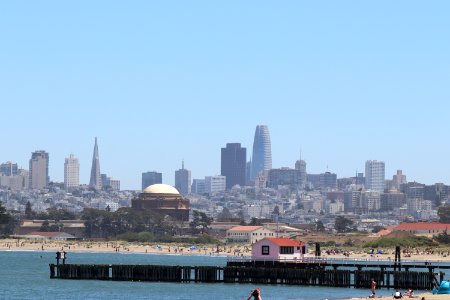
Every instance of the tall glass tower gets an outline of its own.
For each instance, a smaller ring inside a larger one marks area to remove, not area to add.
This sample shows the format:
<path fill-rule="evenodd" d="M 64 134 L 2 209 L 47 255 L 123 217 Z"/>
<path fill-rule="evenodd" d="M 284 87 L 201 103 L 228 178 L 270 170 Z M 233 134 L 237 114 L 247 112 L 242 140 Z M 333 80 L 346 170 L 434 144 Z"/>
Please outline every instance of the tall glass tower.
<path fill-rule="evenodd" d="M 254 181 L 257 175 L 262 171 L 266 171 L 272 169 L 272 163 L 271 144 L 269 130 L 267 125 L 257 125 L 255 132 L 253 147 L 252 163 L 251 168 L 251 180 Z"/>
<path fill-rule="evenodd" d="M 99 152 L 98 153 L 97 137 L 95 137 L 95 142 L 93 155 L 91 171 L 90 182 L 90 186 L 95 188 L 96 189 L 101 189 L 102 187 L 102 181 L 100 173 Z"/>
<path fill-rule="evenodd" d="M 246 148 L 241 147 L 241 143 L 227 143 L 225 148 L 221 148 L 221 175 L 226 177 L 226 189 L 230 189 L 236 185 L 245 186 L 246 182 Z"/>

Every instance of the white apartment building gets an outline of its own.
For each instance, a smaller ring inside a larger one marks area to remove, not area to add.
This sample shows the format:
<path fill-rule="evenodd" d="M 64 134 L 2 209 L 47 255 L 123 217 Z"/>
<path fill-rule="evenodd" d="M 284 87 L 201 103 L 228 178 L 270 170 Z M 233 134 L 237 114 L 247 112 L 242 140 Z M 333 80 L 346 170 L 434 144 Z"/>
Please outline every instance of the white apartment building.
<path fill-rule="evenodd" d="M 65 187 L 67 190 L 74 187 L 78 187 L 79 185 L 79 177 L 80 167 L 78 158 L 77 158 L 72 154 L 71 153 L 69 157 L 65 159 L 64 168 L 64 181 Z"/>
<path fill-rule="evenodd" d="M 376 191 L 383 194 L 385 187 L 385 163 L 381 161 L 373 160 L 367 160 L 365 166 L 365 184 L 366 190 L 371 190 Z"/>

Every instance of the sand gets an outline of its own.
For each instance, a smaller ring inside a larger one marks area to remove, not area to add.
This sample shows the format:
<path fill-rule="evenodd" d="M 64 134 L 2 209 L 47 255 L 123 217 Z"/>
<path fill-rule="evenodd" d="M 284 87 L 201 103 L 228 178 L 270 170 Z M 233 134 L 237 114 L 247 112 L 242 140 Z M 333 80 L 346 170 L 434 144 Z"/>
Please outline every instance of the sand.
<path fill-rule="evenodd" d="M 47 251 L 86 252 L 116 252 L 173 254 L 186 255 L 209 255 L 232 256 L 251 256 L 251 244 L 246 244 L 241 245 L 239 244 L 220 246 L 214 245 L 196 245 L 193 250 L 190 244 L 172 244 L 146 243 L 115 241 L 111 242 L 99 241 L 70 241 L 14 239 L 0 239 L 0 251 L 4 250 L 17 251 L 24 250 Z M 393 260 L 394 256 L 393 250 L 386 251 L 385 254 L 380 254 L 372 255 L 361 251 L 357 252 L 350 251 L 345 254 L 341 252 L 337 253 L 333 252 L 327 252 L 323 247 L 322 254 L 322 258 L 335 259 Z M 402 261 L 415 260 L 434 262 L 443 261 L 450 262 L 450 256 L 448 250 L 430 252 L 423 249 L 414 253 L 409 257 L 402 256 Z M 314 255 L 314 248 L 309 248 L 310 256 Z"/>
<path fill-rule="evenodd" d="M 413 298 L 401 298 L 404 299 L 413 299 L 422 300 L 420 299 L 429 300 L 448 300 L 450 299 L 450 295 L 433 295 L 430 293 L 421 293 L 423 294 L 419 294 Z M 388 299 L 391 300 L 393 299 L 393 296 L 382 296 L 384 297 L 377 298 L 375 299 L 386 300 Z M 363 297 L 361 298 L 351 298 L 351 300 L 370 299 L 367 297 Z"/>
<path fill-rule="evenodd" d="M 191 248 L 192 245 L 182 244 L 162 244 L 154 243 L 150 244 L 146 243 L 113 242 L 77 241 L 60 241 L 52 240 L 44 241 L 40 240 L 10 239 L 0 239 L 0 251 L 52 251 L 81 252 L 117 252 L 140 253 L 156 253 L 167 254 L 190 255 L 210 255 L 233 256 L 251 256 L 251 248 L 247 246 L 227 246 L 207 245 L 195 246 L 195 248 Z"/>

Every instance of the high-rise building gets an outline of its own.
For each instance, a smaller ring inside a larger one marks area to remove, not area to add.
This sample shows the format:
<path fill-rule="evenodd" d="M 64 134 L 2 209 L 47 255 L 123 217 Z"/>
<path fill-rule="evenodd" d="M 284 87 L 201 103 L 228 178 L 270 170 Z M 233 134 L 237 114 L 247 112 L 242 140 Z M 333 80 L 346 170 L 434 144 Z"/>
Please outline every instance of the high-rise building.
<path fill-rule="evenodd" d="M 101 179 L 101 183 L 102 189 L 104 189 L 110 186 L 110 176 L 109 178 L 107 174 L 100 174 Z"/>
<path fill-rule="evenodd" d="M 29 184 L 29 172 L 28 170 L 18 169 L 17 174 L 18 175 L 6 176 L 0 175 L 0 185 L 1 187 L 5 187 L 13 191 L 23 191 L 28 190 Z"/>
<path fill-rule="evenodd" d="M 182 168 L 176 171 L 175 172 L 175 188 L 183 195 L 187 195 L 191 193 L 191 171 L 188 170 L 184 168 L 184 161 L 182 161 Z"/>
<path fill-rule="evenodd" d="M 95 137 L 95 143 L 94 147 L 92 163 L 90 179 L 90 186 L 95 188 L 96 189 L 100 190 L 102 187 L 102 182 L 100 170 L 99 154 L 98 150 L 97 137 Z"/>
<path fill-rule="evenodd" d="M 246 148 L 241 147 L 241 143 L 227 143 L 225 148 L 221 148 L 221 175 L 226 177 L 226 189 L 230 189 L 236 185 L 245 186 L 246 182 Z"/>
<path fill-rule="evenodd" d="M 109 177 L 109 185 L 112 190 L 116 191 L 120 191 L 120 180 L 112 178 L 113 177 Z"/>
<path fill-rule="evenodd" d="M 296 188 L 300 187 L 301 171 L 296 169 L 284 168 L 278 169 L 272 169 L 268 171 L 268 178 L 267 183 L 268 187 L 272 188 L 276 188 L 279 186 L 289 186 L 292 188 Z"/>
<path fill-rule="evenodd" d="M 0 176 L 14 176 L 18 175 L 18 170 L 17 163 L 13 163 L 10 161 L 7 162 L 0 165 Z"/>
<path fill-rule="evenodd" d="M 252 165 L 251 159 L 249 159 L 251 160 L 246 163 L 246 185 L 250 185 L 251 179 L 250 180 L 251 172 L 251 163 Z"/>
<path fill-rule="evenodd" d="M 392 185 L 398 192 L 400 189 L 401 184 L 407 183 L 406 174 L 405 176 L 402 172 L 402 170 L 397 170 L 396 174 L 394 176 L 393 174 Z"/>
<path fill-rule="evenodd" d="M 66 190 L 79 186 L 79 169 L 80 167 L 78 158 L 77 158 L 72 154 L 70 154 L 68 158 L 65 158 L 64 169 L 64 182 Z"/>
<path fill-rule="evenodd" d="M 50 180 L 49 179 L 48 166 L 49 168 L 49 154 L 43 150 L 39 150 L 32 153 L 32 156 L 29 162 L 29 189 L 39 189 L 43 188 L 47 186 Z"/>
<path fill-rule="evenodd" d="M 320 183 L 319 184 L 322 189 L 333 189 L 337 188 L 337 174 L 329 172 L 324 172 L 326 173 L 321 173 L 319 176 Z"/>
<path fill-rule="evenodd" d="M 142 190 L 143 190 L 149 186 L 155 184 L 162 184 L 162 173 L 159 173 L 155 171 L 148 171 L 150 172 L 146 172 L 142 173 Z"/>
<path fill-rule="evenodd" d="M 192 186 L 192 190 L 191 188 L 192 193 L 197 194 L 204 194 L 205 192 L 205 179 L 193 179 Z"/>
<path fill-rule="evenodd" d="M 225 191 L 226 187 L 226 177 L 224 176 L 206 176 L 205 179 L 205 193 L 207 193 L 211 195 L 213 195 L 217 193 Z"/>
<path fill-rule="evenodd" d="M 272 161 L 271 144 L 269 130 L 266 125 L 257 125 L 255 132 L 253 147 L 252 160 L 251 175 L 250 180 L 254 181 L 258 174 L 262 171 L 267 171 L 272 169 Z"/>
<path fill-rule="evenodd" d="M 383 193 L 385 188 L 385 163 L 381 161 L 373 160 L 368 160 L 365 164 L 365 186 L 367 190 L 378 191 L 376 192 Z"/>
<path fill-rule="evenodd" d="M 295 169 L 300 171 L 300 185 L 303 189 L 306 185 L 307 179 L 306 167 L 306 163 L 305 161 L 300 159 L 301 160 L 297 160 L 295 164 Z"/>

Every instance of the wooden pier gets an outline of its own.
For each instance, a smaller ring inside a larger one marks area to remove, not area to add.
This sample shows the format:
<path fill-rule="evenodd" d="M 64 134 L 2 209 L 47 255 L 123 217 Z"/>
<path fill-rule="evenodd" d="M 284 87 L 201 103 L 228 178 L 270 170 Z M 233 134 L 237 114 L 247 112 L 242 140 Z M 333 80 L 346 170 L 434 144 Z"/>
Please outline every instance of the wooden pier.
<path fill-rule="evenodd" d="M 149 281 L 189 283 L 191 282 L 206 283 L 222 282 L 227 283 L 276 284 L 338 287 L 370 288 L 370 282 L 373 277 L 378 283 L 379 288 L 430 290 L 438 283 L 437 274 L 430 272 L 400 271 L 386 270 L 385 268 L 376 270 L 372 269 L 368 270 L 345 268 L 346 269 L 306 267 L 298 268 L 278 266 L 174 266 L 154 265 L 94 265 L 72 264 L 50 264 L 50 278 L 65 279 L 89 279 L 119 281 Z M 441 273 L 441 280 L 444 274 Z"/>

